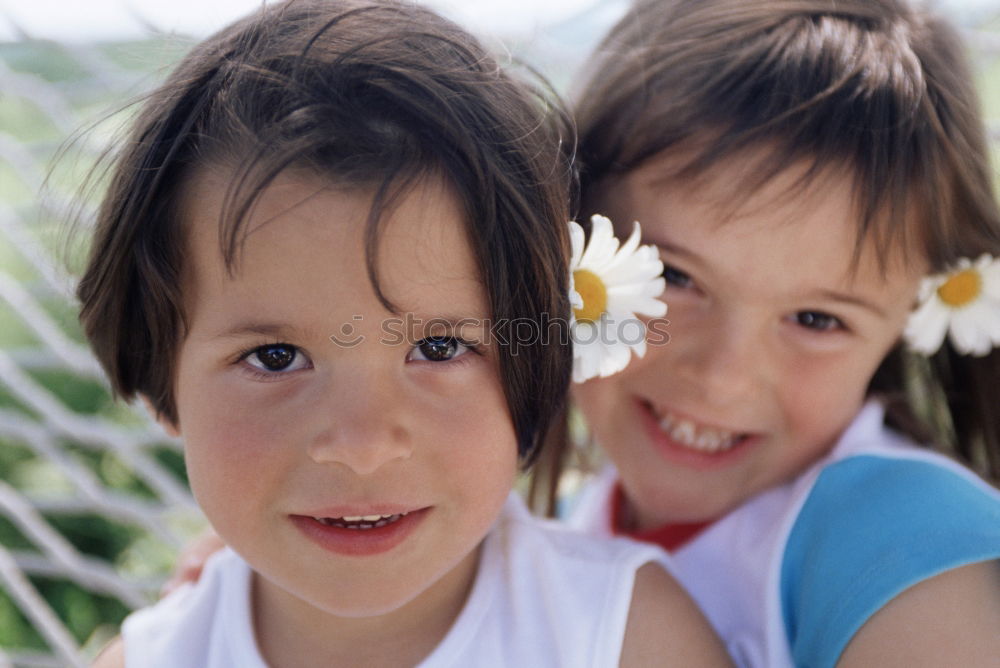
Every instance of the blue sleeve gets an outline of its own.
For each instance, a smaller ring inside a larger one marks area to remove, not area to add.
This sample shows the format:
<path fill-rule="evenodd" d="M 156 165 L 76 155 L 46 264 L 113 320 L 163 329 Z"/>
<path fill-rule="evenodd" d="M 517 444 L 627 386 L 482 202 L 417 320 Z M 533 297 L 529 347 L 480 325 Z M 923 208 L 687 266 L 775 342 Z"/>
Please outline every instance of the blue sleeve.
<path fill-rule="evenodd" d="M 1000 493 L 992 493 L 959 474 L 927 462 L 860 455 L 833 464 L 821 473 L 790 533 L 781 569 L 781 601 L 785 628 L 795 665 L 814 667 L 834 666 L 850 639 L 872 614 L 908 587 L 940 573 L 967 564 L 1000 558 Z"/>

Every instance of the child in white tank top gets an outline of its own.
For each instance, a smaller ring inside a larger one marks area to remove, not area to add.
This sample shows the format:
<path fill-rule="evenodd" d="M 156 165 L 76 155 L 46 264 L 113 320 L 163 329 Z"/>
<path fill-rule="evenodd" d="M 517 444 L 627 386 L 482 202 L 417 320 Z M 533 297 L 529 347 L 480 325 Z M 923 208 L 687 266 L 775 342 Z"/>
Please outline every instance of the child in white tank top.
<path fill-rule="evenodd" d="M 725 653 L 696 608 L 664 568 L 662 553 L 648 546 L 576 535 L 532 521 L 510 493 L 517 473 L 532 460 L 564 398 L 573 362 L 570 345 L 512 338 L 517 324 L 570 313 L 565 132 L 551 106 L 499 68 L 471 36 L 428 10 L 393 0 L 294 0 L 267 6 L 199 44 L 146 102 L 116 163 L 79 293 L 85 331 L 120 395 L 145 397 L 166 430 L 183 438 L 191 489 L 214 528 L 231 548 L 213 561 L 203 581 L 128 619 L 123 636 L 98 658 L 99 666 L 562 665 L 726 664 Z"/>

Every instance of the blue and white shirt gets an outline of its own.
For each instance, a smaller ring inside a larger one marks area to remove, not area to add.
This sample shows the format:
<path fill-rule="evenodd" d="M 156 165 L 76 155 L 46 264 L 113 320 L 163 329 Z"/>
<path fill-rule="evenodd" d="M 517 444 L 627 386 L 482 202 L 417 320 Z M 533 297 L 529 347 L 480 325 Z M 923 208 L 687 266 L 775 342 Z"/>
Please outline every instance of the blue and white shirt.
<path fill-rule="evenodd" d="M 833 667 L 852 637 L 871 615 L 908 587 L 948 570 L 965 565 L 1000 558 L 1000 492 L 948 458 L 919 447 L 884 426 L 884 407 L 872 400 L 863 409 L 828 454 L 791 482 L 761 493 L 709 526 L 673 554 L 674 573 L 697 601 L 739 665 L 772 668 L 787 666 Z M 570 516 L 572 525 L 598 535 L 612 534 L 610 505 L 617 474 L 609 467 L 585 489 Z"/>

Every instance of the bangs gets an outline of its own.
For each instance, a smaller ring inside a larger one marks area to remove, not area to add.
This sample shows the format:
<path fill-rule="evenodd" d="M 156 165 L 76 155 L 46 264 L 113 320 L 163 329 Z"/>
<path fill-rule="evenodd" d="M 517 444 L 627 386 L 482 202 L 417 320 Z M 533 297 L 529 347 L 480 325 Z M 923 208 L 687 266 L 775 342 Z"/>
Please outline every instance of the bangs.
<path fill-rule="evenodd" d="M 856 258 L 864 244 L 875 242 L 880 258 L 898 249 L 917 249 L 939 267 L 955 257 L 997 242 L 990 228 L 989 183 L 985 153 L 985 138 L 974 111 L 961 101 L 974 98 L 967 73 L 954 65 L 965 62 L 958 36 L 947 26 L 930 24 L 898 7 L 896 15 L 872 3 L 764 2 L 737 8 L 706 0 L 700 3 L 676 1 L 673 13 L 646 2 L 611 33 L 579 105 L 585 189 L 603 179 L 628 172 L 663 151 L 686 153 L 678 178 L 693 178 L 752 153 L 759 157 L 736 186 L 741 193 L 754 192 L 794 165 L 807 165 L 789 195 L 821 183 L 825 174 L 846 168 L 851 176 L 858 223 Z M 958 219 L 963 208 L 982 225 Z"/>

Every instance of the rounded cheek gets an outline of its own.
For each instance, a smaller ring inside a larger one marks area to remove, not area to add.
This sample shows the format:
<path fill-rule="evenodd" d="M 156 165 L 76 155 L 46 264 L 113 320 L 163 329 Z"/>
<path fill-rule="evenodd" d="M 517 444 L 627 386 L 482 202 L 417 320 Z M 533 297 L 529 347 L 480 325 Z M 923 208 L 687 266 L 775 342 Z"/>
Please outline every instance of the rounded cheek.
<path fill-rule="evenodd" d="M 571 396 L 574 403 L 581 411 L 589 427 L 593 430 L 599 430 L 616 413 L 613 409 L 615 404 L 624 400 L 624 395 L 616 382 L 619 377 L 597 378 L 572 387 Z M 622 374 L 628 373 L 626 369 Z"/>
<path fill-rule="evenodd" d="M 631 401 L 630 396 L 620 382 L 630 372 L 627 368 L 622 374 L 602 379 L 595 379 L 573 387 L 572 397 L 575 404 L 579 409 L 593 438 L 620 468 L 628 456 L 639 456 L 638 452 L 632 454 L 633 444 L 632 432 L 640 427 L 632 419 Z"/>
<path fill-rule="evenodd" d="M 838 371 L 830 370 L 812 375 L 805 374 L 801 376 L 804 382 L 786 384 L 781 390 L 787 445 L 773 453 L 785 461 L 775 467 L 785 476 L 798 473 L 823 456 L 833 447 L 843 431 L 850 423 L 865 400 L 865 392 L 868 382 L 865 368 L 844 364 Z"/>
<path fill-rule="evenodd" d="M 246 510 L 261 507 L 277 497 L 278 483 L 294 458 L 289 457 L 287 445 L 295 436 L 287 421 L 274 421 L 275 412 L 242 410 L 236 402 L 202 400 L 189 405 L 186 413 L 181 409 L 185 459 L 192 492 L 208 518 L 222 534 L 242 530 L 246 518 L 253 515 Z"/>
<path fill-rule="evenodd" d="M 497 510 L 510 491 L 517 472 L 518 463 L 516 438 L 506 402 L 497 382 L 481 384 L 477 390 L 453 394 L 449 402 L 436 402 L 436 406 L 425 410 L 423 423 L 427 435 L 422 437 L 433 460 L 430 465 L 435 469 L 448 472 L 446 480 L 461 504 L 485 504 L 487 499 L 495 500 Z"/>

